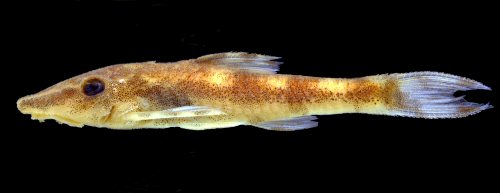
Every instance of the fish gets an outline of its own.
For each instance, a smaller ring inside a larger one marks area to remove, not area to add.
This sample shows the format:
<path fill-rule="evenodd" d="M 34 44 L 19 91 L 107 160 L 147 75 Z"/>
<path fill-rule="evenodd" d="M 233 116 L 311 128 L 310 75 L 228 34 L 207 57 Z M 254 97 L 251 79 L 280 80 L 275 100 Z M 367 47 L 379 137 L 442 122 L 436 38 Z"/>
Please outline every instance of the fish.
<path fill-rule="evenodd" d="M 282 62 L 278 61 L 279 57 L 241 52 L 228 52 L 207 55 L 192 59 L 167 63 L 147 62 L 119 64 L 101 68 L 67 79 L 37 93 L 20 98 L 17 102 L 17 107 L 21 113 L 31 115 L 32 119 L 42 121 L 49 119 L 75 127 L 90 126 L 124 130 L 146 128 L 151 129 L 177 127 L 193 130 L 199 130 L 235 127 L 241 125 L 248 125 L 269 130 L 282 131 L 292 131 L 318 127 L 317 115 L 329 115 L 347 113 L 357 113 L 433 119 L 460 118 L 475 114 L 494 107 L 488 103 L 482 104 L 465 101 L 464 96 L 454 97 L 455 91 L 482 90 L 491 90 L 491 88 L 475 80 L 445 73 L 424 71 L 420 72 L 383 74 L 354 78 L 328 78 L 282 74 L 277 73 Z"/>

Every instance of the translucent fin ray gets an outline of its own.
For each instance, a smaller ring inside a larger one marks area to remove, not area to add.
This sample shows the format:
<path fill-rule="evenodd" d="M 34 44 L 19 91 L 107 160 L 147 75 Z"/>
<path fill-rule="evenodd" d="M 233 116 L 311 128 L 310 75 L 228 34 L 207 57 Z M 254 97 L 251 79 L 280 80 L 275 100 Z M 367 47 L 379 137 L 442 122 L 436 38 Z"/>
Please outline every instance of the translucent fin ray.
<path fill-rule="evenodd" d="M 151 120 L 155 119 L 176 118 L 196 117 L 201 116 L 205 116 L 224 115 L 225 113 L 219 110 L 208 107 L 202 106 L 185 106 L 159 111 L 135 112 L 129 113 L 125 115 L 125 119 L 132 121 Z"/>
<path fill-rule="evenodd" d="M 211 64 L 220 65 L 225 67 L 257 73 L 261 73 L 274 74 L 279 71 L 279 66 L 283 62 L 273 61 L 280 58 L 279 57 L 271 56 L 256 54 L 251 54 L 243 52 L 229 52 L 225 53 L 212 54 L 203 56 L 196 59 L 196 62 L 200 64 Z"/>
<path fill-rule="evenodd" d="M 415 73 L 392 74 L 390 75 L 398 81 L 400 91 L 402 96 L 402 106 L 389 112 L 394 115 L 423 118 L 428 118 L 432 119 L 439 118 L 457 118 L 464 117 L 475 114 L 479 112 L 493 107 L 489 104 L 481 104 L 465 101 L 464 96 L 456 97 L 452 96 L 456 91 L 481 90 L 490 90 L 492 89 L 479 82 L 474 80 L 454 75 L 436 72 L 413 72 Z"/>
<path fill-rule="evenodd" d="M 254 126 L 261 128 L 267 129 L 268 130 L 287 131 L 291 131 L 305 129 L 316 127 L 318 126 L 318 122 L 314 122 L 318 118 L 315 116 L 303 116 L 301 117 L 297 117 L 288 119 L 280 120 L 273 121 L 256 124 Z"/>

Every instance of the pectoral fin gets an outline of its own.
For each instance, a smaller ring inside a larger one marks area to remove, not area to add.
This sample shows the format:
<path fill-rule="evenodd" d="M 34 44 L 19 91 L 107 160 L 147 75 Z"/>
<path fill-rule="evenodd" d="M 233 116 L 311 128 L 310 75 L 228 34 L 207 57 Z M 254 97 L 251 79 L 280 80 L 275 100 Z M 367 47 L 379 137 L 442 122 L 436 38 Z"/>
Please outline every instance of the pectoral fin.
<path fill-rule="evenodd" d="M 151 120 L 155 119 L 178 118 L 196 117 L 201 116 L 205 116 L 224 115 L 225 113 L 217 109 L 212 108 L 203 106 L 184 106 L 160 111 L 133 112 L 129 113 L 125 115 L 125 119 L 132 121 Z"/>
<path fill-rule="evenodd" d="M 314 116 L 301 116 L 303 117 L 298 117 L 289 119 L 279 120 L 267 122 L 259 123 L 253 126 L 266 129 L 268 130 L 287 131 L 292 131 L 311 128 L 319 126 L 318 125 L 318 123 L 314 121 L 318 118 Z"/>

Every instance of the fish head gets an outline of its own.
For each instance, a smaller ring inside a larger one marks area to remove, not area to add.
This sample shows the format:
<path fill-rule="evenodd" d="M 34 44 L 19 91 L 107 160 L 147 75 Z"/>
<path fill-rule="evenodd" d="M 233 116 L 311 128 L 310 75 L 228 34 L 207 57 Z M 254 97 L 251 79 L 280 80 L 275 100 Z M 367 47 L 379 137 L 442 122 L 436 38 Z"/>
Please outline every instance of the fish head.
<path fill-rule="evenodd" d="M 80 127 L 87 125 L 97 127 L 110 127 L 121 122 L 120 116 L 128 112 L 138 108 L 137 101 L 134 97 L 135 89 L 140 86 L 130 84 L 130 80 L 133 75 L 134 67 L 133 63 L 128 65 L 116 65 L 103 68 L 88 72 L 63 81 L 56 84 L 35 94 L 29 95 L 18 99 L 17 104 L 18 110 L 24 114 L 30 114 L 34 120 L 39 120 L 42 122 L 47 119 L 53 119 L 60 123 L 64 123 L 71 126 Z"/>

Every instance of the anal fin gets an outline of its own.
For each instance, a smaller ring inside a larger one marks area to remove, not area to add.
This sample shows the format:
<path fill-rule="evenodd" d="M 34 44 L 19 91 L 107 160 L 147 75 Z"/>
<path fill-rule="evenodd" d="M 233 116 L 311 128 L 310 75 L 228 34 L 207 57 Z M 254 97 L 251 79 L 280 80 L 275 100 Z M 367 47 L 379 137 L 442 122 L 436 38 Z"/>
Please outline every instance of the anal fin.
<path fill-rule="evenodd" d="M 268 130 L 285 131 L 292 131 L 306 129 L 316 127 L 318 126 L 318 122 L 314 121 L 318 118 L 315 116 L 301 116 L 303 117 L 298 117 L 287 119 L 272 121 L 259 123 L 252 126 L 254 126 Z"/>

